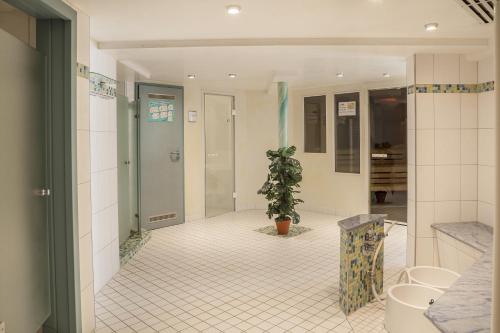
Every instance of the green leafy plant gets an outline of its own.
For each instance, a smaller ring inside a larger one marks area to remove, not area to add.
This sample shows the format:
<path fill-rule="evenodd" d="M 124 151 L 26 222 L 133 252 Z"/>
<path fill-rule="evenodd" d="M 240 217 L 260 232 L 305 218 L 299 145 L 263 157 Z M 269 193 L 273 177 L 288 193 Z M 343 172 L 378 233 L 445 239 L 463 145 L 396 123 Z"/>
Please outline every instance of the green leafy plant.
<path fill-rule="evenodd" d="M 292 220 L 293 224 L 298 224 L 300 221 L 300 216 L 295 210 L 296 205 L 304 200 L 294 198 L 294 195 L 301 192 L 297 190 L 302 179 L 302 167 L 297 159 L 292 158 L 296 151 L 296 146 L 290 147 L 282 147 L 275 151 L 271 150 L 267 151 L 266 155 L 271 162 L 269 166 L 269 173 L 266 181 L 258 192 L 258 194 L 262 194 L 269 201 L 268 206 L 267 214 L 270 220 L 274 216 L 276 216 L 275 221 L 279 223 L 288 219 Z"/>

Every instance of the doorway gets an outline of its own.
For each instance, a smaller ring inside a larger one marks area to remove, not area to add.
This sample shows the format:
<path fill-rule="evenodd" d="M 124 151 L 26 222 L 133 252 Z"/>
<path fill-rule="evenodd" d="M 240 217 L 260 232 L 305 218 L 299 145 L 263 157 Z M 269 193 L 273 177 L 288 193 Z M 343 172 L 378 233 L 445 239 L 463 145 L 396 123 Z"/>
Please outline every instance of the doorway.
<path fill-rule="evenodd" d="M 369 92 L 370 114 L 370 131 L 371 135 L 370 150 L 371 171 L 370 176 L 370 183 L 371 213 L 387 214 L 387 219 L 402 222 L 407 222 L 407 102 L 407 88 L 402 88 L 374 90 Z"/>
<path fill-rule="evenodd" d="M 205 217 L 212 217 L 235 211 L 235 157 L 234 145 L 234 105 L 235 101 L 234 96 L 211 94 L 205 94 L 204 99 L 205 121 Z"/>
<path fill-rule="evenodd" d="M 141 228 L 148 230 L 175 225 L 185 222 L 184 203 L 184 182 L 183 103 L 183 87 L 138 83 L 137 88 L 139 111 L 138 137 L 139 157 L 138 169 L 139 179 L 139 216 Z"/>

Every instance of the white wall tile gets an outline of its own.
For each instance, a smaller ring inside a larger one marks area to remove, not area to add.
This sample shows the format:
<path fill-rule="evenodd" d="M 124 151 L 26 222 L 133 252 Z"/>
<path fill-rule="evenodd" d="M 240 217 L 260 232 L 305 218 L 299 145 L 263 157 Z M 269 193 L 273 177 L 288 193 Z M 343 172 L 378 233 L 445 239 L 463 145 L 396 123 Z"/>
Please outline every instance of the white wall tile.
<path fill-rule="evenodd" d="M 407 239 L 406 258 L 406 265 L 407 267 L 411 267 L 415 266 L 415 247 L 416 237 L 413 235 L 408 235 Z"/>
<path fill-rule="evenodd" d="M 438 236 L 437 244 L 439 257 L 439 266 L 450 270 L 457 271 L 459 266 L 458 265 L 458 252 L 456 248 L 444 241 Z"/>
<path fill-rule="evenodd" d="M 80 286 L 82 290 L 92 284 L 93 276 L 93 271 L 92 248 L 92 238 L 90 233 L 89 233 L 81 238 L 80 237 L 79 246 L 79 250 L 80 272 Z"/>
<path fill-rule="evenodd" d="M 416 185 L 417 201 L 434 201 L 435 197 L 435 182 L 434 178 L 435 174 L 434 170 L 434 166 L 416 166 Z"/>
<path fill-rule="evenodd" d="M 113 273 L 112 274 L 113 269 L 112 264 L 112 253 L 111 244 L 94 255 L 94 292 L 97 294 L 100 290 L 112 277 Z"/>
<path fill-rule="evenodd" d="M 417 130 L 416 133 L 417 138 L 416 139 L 417 143 L 416 144 L 416 165 L 434 165 L 435 161 L 435 145 L 434 130 Z"/>
<path fill-rule="evenodd" d="M 77 129 L 89 130 L 89 124 L 90 120 L 89 109 L 90 102 L 89 91 L 89 79 L 77 76 Z"/>
<path fill-rule="evenodd" d="M 82 329 L 82 333 L 90 333 L 94 332 L 95 323 L 94 292 L 93 283 L 86 287 L 88 288 L 83 289 L 81 293 L 81 309 Z"/>
<path fill-rule="evenodd" d="M 91 172 L 101 171 L 113 168 L 117 168 L 117 132 L 94 132 L 94 130 L 91 134 Z"/>
<path fill-rule="evenodd" d="M 462 201 L 461 204 L 461 221 L 463 222 L 478 221 L 478 202 L 476 201 Z"/>
<path fill-rule="evenodd" d="M 98 253 L 111 243 L 112 239 L 112 223 L 116 221 L 113 220 L 113 205 L 93 215 L 92 225 L 93 231 L 93 252 Z"/>
<path fill-rule="evenodd" d="M 89 66 L 90 64 L 90 39 L 88 38 L 90 34 L 90 22 L 89 16 L 84 13 L 80 11 L 77 11 L 77 61 L 82 64 Z"/>
<path fill-rule="evenodd" d="M 407 100 L 407 129 L 412 130 L 416 129 L 416 119 L 415 106 L 416 102 L 415 101 L 416 97 L 415 93 L 413 94 L 408 95 Z"/>
<path fill-rule="evenodd" d="M 434 238 L 416 237 L 416 265 L 425 265 L 434 266 Z"/>
<path fill-rule="evenodd" d="M 460 190 L 461 200 L 466 200 L 470 201 L 473 200 L 477 200 L 478 178 L 477 165 L 461 165 L 461 188 Z"/>
<path fill-rule="evenodd" d="M 478 204 L 478 221 L 485 224 L 489 225 L 493 227 L 495 226 L 496 227 L 494 222 L 495 220 L 495 206 L 491 204 L 479 201 Z"/>
<path fill-rule="evenodd" d="M 461 201 L 441 201 L 439 202 L 435 202 L 435 223 L 449 223 L 460 222 L 461 218 L 460 214 L 461 210 Z"/>
<path fill-rule="evenodd" d="M 111 263 L 112 273 L 113 275 L 119 272 L 120 266 L 119 246 L 119 242 L 118 238 L 116 238 L 112 241 L 111 246 Z"/>
<path fill-rule="evenodd" d="M 432 129 L 435 127 L 434 122 L 435 122 L 434 99 L 433 94 L 426 94 L 420 93 L 416 95 L 416 102 L 415 106 L 416 120 L 416 129 Z"/>
<path fill-rule="evenodd" d="M 407 230 L 408 234 L 412 235 L 416 235 L 416 204 L 414 200 L 408 200 L 407 203 Z"/>
<path fill-rule="evenodd" d="M 461 160 L 461 164 L 477 164 L 478 158 L 477 159 L 478 153 L 478 133 L 477 129 L 462 129 L 461 132 L 460 144 L 461 150 L 460 154 Z"/>
<path fill-rule="evenodd" d="M 459 83 L 460 79 L 460 56 L 457 54 L 434 54 L 434 83 L 438 84 L 455 83 Z"/>
<path fill-rule="evenodd" d="M 91 207 L 91 189 L 90 182 L 86 182 L 88 183 L 83 183 L 78 185 L 78 214 L 79 236 L 80 238 L 85 235 L 91 233 L 91 220 L 92 216 Z"/>
<path fill-rule="evenodd" d="M 90 181 L 90 139 L 89 132 L 85 130 L 77 130 L 77 180 L 78 184 L 84 183 Z"/>
<path fill-rule="evenodd" d="M 460 98 L 461 100 L 460 104 L 461 108 L 461 121 L 460 119 L 461 128 L 469 128 L 474 129 L 478 127 L 478 94 L 472 93 L 468 94 L 460 94 Z"/>
<path fill-rule="evenodd" d="M 485 166 L 495 166 L 495 131 L 492 129 L 478 129 L 478 164 Z"/>
<path fill-rule="evenodd" d="M 415 83 L 415 55 L 412 55 L 406 59 L 406 76 L 407 86 L 414 85 Z"/>
<path fill-rule="evenodd" d="M 460 103 L 460 94 L 453 94 L 439 93 L 434 95 L 435 124 L 435 128 L 446 129 L 456 129 L 460 128 L 460 114 L 461 110 Z"/>
<path fill-rule="evenodd" d="M 435 130 L 435 165 L 455 165 L 460 164 L 460 130 L 456 129 L 448 129 L 444 130 Z"/>
<path fill-rule="evenodd" d="M 435 223 L 435 202 L 416 202 L 416 227 L 417 237 L 433 237 L 433 230 L 431 227 L 432 224 Z"/>
<path fill-rule="evenodd" d="M 467 60 L 465 55 L 460 55 L 460 83 L 465 84 L 474 84 L 478 82 L 478 62 L 476 61 L 469 61 Z M 450 82 L 448 83 L 452 83 L 454 82 Z"/>
<path fill-rule="evenodd" d="M 435 166 L 435 201 L 443 201 L 460 200 L 460 166 Z"/>
<path fill-rule="evenodd" d="M 495 128 L 495 91 L 491 91 L 478 94 L 478 128 Z"/>
<path fill-rule="evenodd" d="M 416 200 L 416 169 L 415 165 L 408 165 L 407 169 L 408 177 L 408 182 L 407 187 L 408 185 L 407 197 L 408 195 L 408 200 Z"/>
<path fill-rule="evenodd" d="M 407 163 L 413 165 L 415 165 L 416 161 L 416 131 L 414 130 L 408 129 L 407 132 Z"/>
<path fill-rule="evenodd" d="M 92 174 L 92 182 L 91 186 L 92 200 L 92 209 L 93 213 L 99 212 L 99 211 L 112 205 L 117 203 L 117 169 L 104 170 L 106 171 L 97 172 Z"/>
<path fill-rule="evenodd" d="M 478 200 L 482 202 L 490 203 L 491 204 L 495 204 L 495 167 L 485 166 L 478 166 Z"/>
<path fill-rule="evenodd" d="M 434 54 L 417 54 L 415 58 L 415 78 L 416 84 L 430 84 L 434 83 Z"/>
<path fill-rule="evenodd" d="M 478 63 L 478 82 L 481 83 L 487 82 L 496 80 L 495 79 L 495 71 L 494 58 L 493 56 L 489 57 L 489 58 L 481 60 Z"/>

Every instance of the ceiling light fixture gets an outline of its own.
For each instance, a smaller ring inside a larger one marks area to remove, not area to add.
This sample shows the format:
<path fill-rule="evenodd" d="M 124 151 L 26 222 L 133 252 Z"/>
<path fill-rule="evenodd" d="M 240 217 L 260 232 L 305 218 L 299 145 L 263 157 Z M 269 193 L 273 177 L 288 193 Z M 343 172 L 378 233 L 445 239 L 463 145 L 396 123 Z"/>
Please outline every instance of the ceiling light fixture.
<path fill-rule="evenodd" d="M 187 77 L 189 79 L 195 79 L 196 77 L 196 75 L 194 74 L 188 74 Z"/>
<path fill-rule="evenodd" d="M 382 74 L 384 78 L 389 78 L 391 75 L 388 73 L 384 73 Z"/>
<path fill-rule="evenodd" d="M 437 23 L 429 23 L 424 25 L 426 31 L 434 31 L 438 29 L 439 24 Z"/>
<path fill-rule="evenodd" d="M 344 77 L 344 73 L 342 72 L 338 72 L 336 75 L 337 78 L 343 78 Z"/>
<path fill-rule="evenodd" d="M 233 79 L 237 77 L 237 74 L 231 73 L 227 75 L 229 76 L 228 77 Z"/>
<path fill-rule="evenodd" d="M 236 15 L 240 13 L 241 11 L 241 6 L 237 5 L 228 5 L 230 6 L 226 6 L 226 10 L 227 14 L 232 15 Z"/>

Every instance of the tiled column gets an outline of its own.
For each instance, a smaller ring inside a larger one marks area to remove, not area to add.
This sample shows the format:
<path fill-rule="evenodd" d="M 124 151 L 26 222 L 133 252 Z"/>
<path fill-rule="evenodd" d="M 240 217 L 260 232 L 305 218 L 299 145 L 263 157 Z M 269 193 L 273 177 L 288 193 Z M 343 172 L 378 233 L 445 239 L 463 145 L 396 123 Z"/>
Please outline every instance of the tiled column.
<path fill-rule="evenodd" d="M 376 248 L 384 234 L 384 215 L 379 215 L 370 214 L 355 216 L 338 222 L 341 230 L 340 249 L 340 268 L 339 301 L 341 310 L 347 315 L 362 307 L 374 298 L 372 291 L 371 272 L 373 260 Z M 377 292 L 381 293 L 383 289 L 383 263 L 384 253 L 382 245 L 375 267 L 375 283 Z"/>
<path fill-rule="evenodd" d="M 88 333 L 93 332 L 95 325 L 92 247 L 91 198 L 90 165 L 90 143 L 89 120 L 89 73 L 90 55 L 89 16 L 75 8 L 77 12 L 77 58 L 78 66 L 75 65 L 77 72 L 77 167 L 78 201 L 79 243 L 80 267 L 81 307 L 82 333 Z"/>
<path fill-rule="evenodd" d="M 439 265 L 435 236 L 430 226 L 434 223 L 473 221 L 477 220 L 477 143 L 478 139 L 477 120 L 477 62 L 468 60 L 463 56 L 456 54 L 417 54 L 414 58 L 414 64 L 408 63 L 410 71 L 414 67 L 414 85 L 410 90 L 415 92 L 408 101 L 408 115 L 415 118 L 408 121 L 409 183 L 408 258 L 407 265 Z"/>

